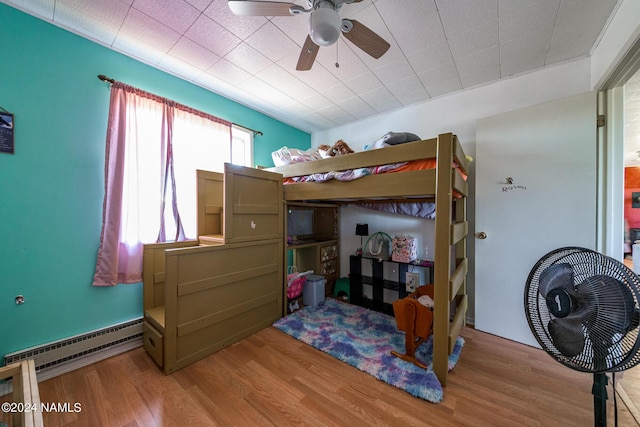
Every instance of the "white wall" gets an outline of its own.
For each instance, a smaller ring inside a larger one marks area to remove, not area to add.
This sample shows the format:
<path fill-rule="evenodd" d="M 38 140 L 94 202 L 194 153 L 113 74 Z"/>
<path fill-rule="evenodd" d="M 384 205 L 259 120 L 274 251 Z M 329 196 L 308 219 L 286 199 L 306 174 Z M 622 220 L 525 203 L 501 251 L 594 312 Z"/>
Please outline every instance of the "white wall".
<path fill-rule="evenodd" d="M 430 138 L 444 132 L 453 132 L 457 134 L 467 154 L 475 156 L 476 120 L 592 91 L 605 80 L 640 33 L 640 24 L 637 18 L 640 14 L 640 0 L 623 0 L 594 51 L 591 57 L 553 66 L 534 72 L 516 76 L 494 83 L 452 94 L 348 124 L 312 134 L 311 145 L 315 147 L 321 144 L 331 144 L 340 139 L 345 141 L 356 150 L 376 140 L 389 131 L 412 132 L 424 138 Z M 354 251 L 355 224 L 361 222 L 362 212 L 354 209 L 342 209 L 341 226 L 341 275 L 347 275 L 349 256 Z M 475 283 L 474 242 L 470 241 L 469 250 L 470 269 L 468 276 L 468 289 L 470 305 L 468 319 L 473 322 L 475 310 Z M 471 164 L 469 179 L 470 193 L 468 212 L 471 237 L 475 230 L 475 167 Z M 417 237 L 427 242 L 434 237 L 426 235 Z M 390 221 L 379 222 L 389 229 L 393 227 Z"/>
<path fill-rule="evenodd" d="M 453 132 L 457 134 L 467 154 L 475 156 L 475 143 L 476 121 L 479 119 L 522 108 L 583 93 L 590 91 L 590 62 L 587 58 L 545 69 L 436 99 L 340 127 L 312 134 L 312 147 L 325 143 L 329 145 L 341 138 L 356 150 L 376 140 L 388 131 L 411 132 L 423 138 L 429 138 L 445 132 Z M 418 237 L 418 247 L 422 249 L 426 245 L 433 249 L 433 224 L 428 220 L 420 220 L 396 215 L 384 216 L 355 207 L 341 208 L 341 276 L 347 276 L 349 267 L 349 257 L 359 245 L 359 240 L 355 235 L 355 223 L 368 222 L 370 231 L 384 231 L 392 235 L 398 232 Z M 469 310 L 468 315 L 469 322 L 473 323 L 475 312 L 475 285 L 474 242 L 470 236 L 468 247 L 470 267 L 468 277 Z M 469 176 L 470 196 L 468 206 L 468 217 L 471 237 L 474 233 L 475 225 L 475 165 L 471 163 Z"/>

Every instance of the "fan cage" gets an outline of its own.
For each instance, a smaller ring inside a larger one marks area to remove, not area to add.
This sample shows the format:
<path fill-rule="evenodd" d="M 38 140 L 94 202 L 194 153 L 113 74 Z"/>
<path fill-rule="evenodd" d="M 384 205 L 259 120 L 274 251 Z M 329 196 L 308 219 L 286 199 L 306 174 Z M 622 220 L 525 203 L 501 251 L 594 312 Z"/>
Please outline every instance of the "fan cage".
<path fill-rule="evenodd" d="M 566 366 L 579 371 L 592 373 L 624 371 L 640 363 L 640 349 L 639 330 L 637 325 L 631 330 L 623 334 L 613 330 L 604 333 L 613 342 L 606 347 L 595 344 L 592 337 L 587 327 L 582 326 L 585 338 L 585 345 L 581 353 L 572 357 L 565 356 L 555 345 L 548 329 L 549 322 L 555 317 L 549 312 L 545 299 L 539 293 L 539 277 L 548 267 L 562 263 L 570 263 L 574 272 L 574 287 L 596 276 L 607 276 L 617 280 L 627 288 L 632 296 L 636 311 L 640 305 L 640 280 L 636 274 L 622 263 L 614 259 L 592 250 L 578 247 L 568 247 L 555 250 L 542 257 L 532 269 L 526 282 L 524 307 L 528 323 L 538 343 L 550 356 Z M 613 306 L 603 306 L 601 301 L 596 304 L 595 316 L 597 320 L 606 322 L 608 314 L 617 308 Z"/>

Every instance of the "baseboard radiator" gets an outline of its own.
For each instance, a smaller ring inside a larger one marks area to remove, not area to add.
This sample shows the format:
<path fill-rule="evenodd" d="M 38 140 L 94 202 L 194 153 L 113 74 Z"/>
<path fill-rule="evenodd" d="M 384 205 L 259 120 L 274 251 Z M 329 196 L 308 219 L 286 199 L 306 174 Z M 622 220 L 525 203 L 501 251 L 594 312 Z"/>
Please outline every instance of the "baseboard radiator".
<path fill-rule="evenodd" d="M 29 359 L 34 359 L 38 381 L 43 381 L 127 351 L 143 345 L 143 320 L 140 318 L 46 344 L 9 354 L 4 357 L 4 366 Z"/>

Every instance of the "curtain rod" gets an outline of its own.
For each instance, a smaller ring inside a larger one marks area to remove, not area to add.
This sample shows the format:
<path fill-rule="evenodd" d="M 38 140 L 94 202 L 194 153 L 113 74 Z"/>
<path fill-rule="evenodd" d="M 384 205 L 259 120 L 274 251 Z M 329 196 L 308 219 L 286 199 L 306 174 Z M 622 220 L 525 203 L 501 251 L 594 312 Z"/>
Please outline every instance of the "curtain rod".
<path fill-rule="evenodd" d="M 263 132 L 249 128 L 245 126 L 236 123 L 232 123 L 232 125 L 236 126 L 249 131 L 253 133 L 254 136 L 258 135 L 259 136 L 264 136 Z M 106 76 L 102 74 L 101 74 L 97 76 L 100 80 L 106 82 L 110 84 L 114 84 L 116 81 L 113 79 Z"/>
<path fill-rule="evenodd" d="M 259 135 L 257 136 L 262 136 L 264 135 L 263 132 L 249 128 L 245 126 L 236 123 L 232 123 L 232 125 L 236 126 L 248 131 L 252 132 L 255 135 L 253 136 Z"/>

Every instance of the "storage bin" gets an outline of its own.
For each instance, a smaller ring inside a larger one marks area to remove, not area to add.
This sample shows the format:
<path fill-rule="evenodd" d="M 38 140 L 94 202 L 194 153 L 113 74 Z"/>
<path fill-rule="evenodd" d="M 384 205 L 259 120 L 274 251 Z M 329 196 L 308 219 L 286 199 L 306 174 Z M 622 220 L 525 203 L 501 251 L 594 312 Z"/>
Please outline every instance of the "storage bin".
<path fill-rule="evenodd" d="M 400 262 L 409 263 L 413 261 L 417 258 L 417 242 L 415 237 L 411 236 L 400 236 L 396 235 L 392 241 L 392 261 L 396 262 Z"/>
<path fill-rule="evenodd" d="M 323 276 L 313 274 L 306 276 L 307 279 L 304 285 L 303 290 L 303 304 L 306 306 L 311 306 L 316 307 L 324 304 L 325 298 L 325 288 L 326 280 Z"/>

